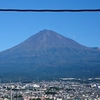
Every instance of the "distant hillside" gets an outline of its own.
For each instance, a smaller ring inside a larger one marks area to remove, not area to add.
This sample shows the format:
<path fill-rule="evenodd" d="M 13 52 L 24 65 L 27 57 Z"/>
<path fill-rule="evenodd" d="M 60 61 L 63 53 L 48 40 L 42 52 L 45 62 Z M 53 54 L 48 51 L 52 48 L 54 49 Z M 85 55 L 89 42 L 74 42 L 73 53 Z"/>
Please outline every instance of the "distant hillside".
<path fill-rule="evenodd" d="M 62 77 L 99 77 L 100 75 L 99 73 L 100 69 L 100 50 L 96 48 L 90 48 L 82 45 L 73 40 L 63 36 L 51 30 L 43 30 L 30 37 L 26 40 L 18 45 L 11 48 L 7 50 L 0 52 L 0 69 L 1 67 L 0 73 L 0 77 L 6 80 L 10 78 L 13 79 L 17 79 L 20 77 L 25 80 L 30 80 L 35 79 L 38 77 L 42 78 L 41 79 L 45 78 L 48 79 L 52 79 L 53 77 L 57 78 Z"/>

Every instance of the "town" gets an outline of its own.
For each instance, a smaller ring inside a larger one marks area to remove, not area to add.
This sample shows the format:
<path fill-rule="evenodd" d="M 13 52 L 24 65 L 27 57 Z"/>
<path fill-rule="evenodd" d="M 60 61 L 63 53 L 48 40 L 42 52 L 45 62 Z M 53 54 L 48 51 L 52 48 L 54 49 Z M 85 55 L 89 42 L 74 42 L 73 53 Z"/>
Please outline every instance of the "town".
<path fill-rule="evenodd" d="M 15 82 L 5 83 L 0 83 L 0 100 L 100 100 L 100 83 L 99 79 L 98 81 L 92 81 L 88 82 L 84 81 L 85 82 L 77 81 L 73 81 L 73 78 L 63 78 L 58 81 L 59 80 L 47 81 L 33 81 L 30 83 L 25 83 L 19 82 L 13 83 Z M 88 80 L 92 80 L 90 77 Z"/>

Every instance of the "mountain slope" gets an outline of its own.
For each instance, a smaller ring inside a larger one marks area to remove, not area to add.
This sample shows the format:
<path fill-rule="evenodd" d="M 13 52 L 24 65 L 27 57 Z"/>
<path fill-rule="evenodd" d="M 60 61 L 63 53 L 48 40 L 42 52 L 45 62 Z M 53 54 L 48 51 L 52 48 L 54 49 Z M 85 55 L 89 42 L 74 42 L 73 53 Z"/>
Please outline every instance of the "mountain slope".
<path fill-rule="evenodd" d="M 72 59 L 73 57 L 71 56 L 76 56 L 77 58 L 77 56 L 82 57 L 80 56 L 85 57 L 83 56 L 88 55 L 84 53 L 89 51 L 93 52 L 96 50 L 91 49 L 80 44 L 74 41 L 59 34 L 50 30 L 43 30 L 27 39 L 27 40 L 16 46 L 10 49 L 4 51 L 0 53 L 0 57 L 3 57 L 7 59 L 15 58 L 20 57 L 33 57 L 37 56 L 35 57 L 48 56 L 55 56 L 53 57 L 57 56 L 62 57 L 62 58 L 66 56 L 66 57 L 70 56 Z M 41 60 L 43 60 L 42 58 Z"/>
<path fill-rule="evenodd" d="M 100 63 L 100 50 L 98 49 L 90 48 L 82 45 L 74 41 L 73 40 L 63 36 L 51 30 L 44 30 L 30 37 L 26 40 L 18 45 L 11 48 L 7 50 L 0 52 L 0 66 L 2 69 L 1 73 L 2 72 L 3 72 L 8 75 L 9 72 L 11 75 L 10 77 L 12 77 L 12 71 L 16 73 L 16 77 L 18 77 L 18 75 L 21 77 L 30 77 L 30 75 L 33 79 L 33 72 L 34 74 L 34 78 L 35 76 L 42 77 L 40 76 L 47 77 L 48 75 L 49 79 L 51 77 L 58 77 L 75 76 L 81 76 L 83 75 L 79 75 L 83 72 L 83 74 L 87 76 L 87 77 L 92 75 L 96 76 L 100 76 L 99 75 L 97 72 L 95 75 L 95 71 L 99 70 Z M 94 70 L 95 66 L 98 69 Z M 93 71 L 90 73 L 88 73 L 88 71 Z M 36 73 L 41 73 L 37 75 Z M 19 68 L 20 70 L 20 71 L 18 70 Z M 53 72 L 52 73 L 52 74 L 49 73 Z M 28 74 L 28 75 L 25 74 L 29 73 Z M 83 71 L 85 70 L 86 72 Z"/>

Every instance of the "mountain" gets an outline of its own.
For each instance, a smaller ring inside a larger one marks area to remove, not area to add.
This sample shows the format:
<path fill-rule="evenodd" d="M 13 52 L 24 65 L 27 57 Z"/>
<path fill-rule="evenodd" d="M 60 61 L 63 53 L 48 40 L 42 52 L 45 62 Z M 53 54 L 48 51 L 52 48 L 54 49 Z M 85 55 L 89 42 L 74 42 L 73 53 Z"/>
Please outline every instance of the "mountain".
<path fill-rule="evenodd" d="M 4 79 L 5 80 L 10 79 L 8 78 L 15 79 L 16 77 L 16 81 L 20 76 L 23 80 L 30 80 L 35 79 L 38 77 L 42 79 L 44 78 L 48 79 L 64 77 L 99 77 L 100 75 L 99 73 L 100 69 L 100 51 L 98 48 L 94 47 L 90 48 L 82 45 L 73 40 L 63 36 L 51 30 L 43 30 L 39 32 L 30 37 L 26 40 L 23 42 L 11 48 L 4 51 L 0 52 L 0 77 Z"/>

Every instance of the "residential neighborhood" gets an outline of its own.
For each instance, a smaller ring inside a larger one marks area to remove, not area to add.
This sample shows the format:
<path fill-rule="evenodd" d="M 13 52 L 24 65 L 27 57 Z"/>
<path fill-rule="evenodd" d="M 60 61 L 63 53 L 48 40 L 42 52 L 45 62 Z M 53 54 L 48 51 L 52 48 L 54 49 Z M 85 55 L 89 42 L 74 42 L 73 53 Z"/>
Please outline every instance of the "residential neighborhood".
<path fill-rule="evenodd" d="M 40 81 L 38 82 L 34 81 L 30 83 L 25 83 L 19 82 L 13 83 L 15 82 L 7 83 L 1 83 L 0 86 L 0 100 L 100 100 L 100 84 L 99 80 L 98 82 L 87 82 L 89 83 L 83 82 L 83 83 L 76 81 L 72 81 L 71 79 L 65 80 L 67 79 L 61 79 L 63 80 L 55 81 L 57 80 L 49 81 Z M 91 80 L 90 78 L 89 80 Z"/>

